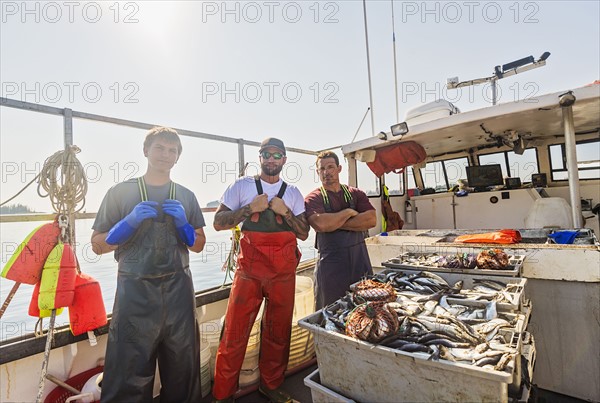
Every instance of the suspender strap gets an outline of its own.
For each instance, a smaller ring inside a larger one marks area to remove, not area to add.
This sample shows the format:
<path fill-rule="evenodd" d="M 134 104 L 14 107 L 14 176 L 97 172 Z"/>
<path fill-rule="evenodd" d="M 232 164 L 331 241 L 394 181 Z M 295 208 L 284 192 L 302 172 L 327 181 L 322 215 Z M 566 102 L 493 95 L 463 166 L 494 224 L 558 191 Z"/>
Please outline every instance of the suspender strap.
<path fill-rule="evenodd" d="M 146 186 L 143 177 L 138 177 L 137 179 L 139 191 L 140 191 L 140 196 L 142 201 L 147 201 L 148 199 Z"/>
<path fill-rule="evenodd" d="M 283 181 L 279 191 L 277 195 L 278 198 L 282 198 L 287 188 L 287 183 Z"/>
<path fill-rule="evenodd" d="M 263 190 L 261 181 L 259 176 L 255 176 L 254 178 L 258 194 L 259 195 L 263 194 Z M 284 181 L 282 181 L 282 184 L 277 195 L 278 198 L 282 198 L 287 188 L 287 183 Z"/>
<path fill-rule="evenodd" d="M 143 177 L 138 177 L 137 179 L 139 191 L 140 191 L 140 196 L 142 201 L 148 201 L 148 195 L 146 185 Z M 176 200 L 176 186 L 175 182 L 171 181 L 170 185 L 169 194 L 169 198 L 174 200 L 175 198 Z"/>
<path fill-rule="evenodd" d="M 355 209 L 355 204 L 351 194 L 347 186 L 345 185 L 341 185 L 342 189 L 344 193 L 344 197 L 345 201 L 349 203 L 350 207 L 350 208 Z"/>
<path fill-rule="evenodd" d="M 355 209 L 355 203 L 349 190 L 346 185 L 342 184 L 341 187 L 343 191 L 344 195 L 344 199 L 347 204 L 348 202 L 350 209 Z M 323 198 L 325 211 L 328 213 L 332 212 L 330 201 L 327 192 L 323 186 L 320 187 L 322 198 Z"/>
<path fill-rule="evenodd" d="M 263 190 L 260 178 L 258 175 L 254 177 L 257 190 L 258 195 L 259 195 L 263 194 Z"/>

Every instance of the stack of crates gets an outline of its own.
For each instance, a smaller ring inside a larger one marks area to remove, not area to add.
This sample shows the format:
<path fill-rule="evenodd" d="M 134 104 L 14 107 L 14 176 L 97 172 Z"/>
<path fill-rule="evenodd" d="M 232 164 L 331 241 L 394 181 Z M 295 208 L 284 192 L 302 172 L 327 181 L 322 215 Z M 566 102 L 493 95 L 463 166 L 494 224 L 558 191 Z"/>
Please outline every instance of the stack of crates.
<path fill-rule="evenodd" d="M 514 303 L 497 304 L 498 311 L 515 320 L 516 325 L 512 328 L 502 328 L 499 333 L 518 353 L 504 371 L 491 370 L 468 364 L 443 360 L 431 360 L 429 353 L 411 353 L 383 346 L 376 345 L 338 333 L 325 330 L 322 326 L 323 314 L 319 311 L 299 321 L 299 325 L 313 333 L 319 370 L 305 378 L 305 384 L 311 388 L 313 402 L 339 402 L 366 401 L 388 402 L 411 401 L 497 401 L 502 402 L 526 400 L 529 394 L 528 388 L 529 382 L 522 382 L 524 374 L 528 375 L 528 381 L 532 380 L 535 357 L 535 347 L 533 338 L 526 330 L 532 306 L 523 296 L 527 280 L 519 277 L 495 277 L 435 272 L 451 284 L 462 279 L 465 288 L 470 288 L 476 279 L 488 278 L 518 285 L 512 289 Z M 526 365 L 523 369 L 521 356 Z"/>

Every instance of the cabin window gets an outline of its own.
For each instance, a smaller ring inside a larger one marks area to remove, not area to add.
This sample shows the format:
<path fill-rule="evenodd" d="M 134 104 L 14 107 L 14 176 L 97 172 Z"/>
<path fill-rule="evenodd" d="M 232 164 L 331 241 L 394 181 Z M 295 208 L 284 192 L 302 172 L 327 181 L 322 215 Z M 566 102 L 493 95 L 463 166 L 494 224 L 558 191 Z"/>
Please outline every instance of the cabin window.
<path fill-rule="evenodd" d="M 424 186 L 424 188 L 430 188 L 435 189 L 436 192 L 443 192 L 448 190 L 447 182 L 441 161 L 435 161 L 426 164 L 425 168 L 422 168 L 420 171 Z"/>
<path fill-rule="evenodd" d="M 449 188 L 452 188 L 456 184 L 459 179 L 467 179 L 466 170 L 465 166 L 468 166 L 468 160 L 465 156 L 465 158 L 460 158 L 449 160 L 442 161 L 443 162 L 448 180 Z"/>
<path fill-rule="evenodd" d="M 376 177 L 366 164 L 362 163 L 356 163 L 357 183 L 357 187 L 363 191 L 369 197 L 373 197 L 380 196 L 380 181 L 378 177 Z"/>
<path fill-rule="evenodd" d="M 539 172 L 537 153 L 536 148 L 527 148 L 522 155 L 517 154 L 512 151 L 501 152 L 497 153 L 479 155 L 479 165 L 500 164 L 502 168 L 502 173 L 504 177 L 520 177 L 523 183 L 527 182 L 531 182 L 532 175 Z"/>
<path fill-rule="evenodd" d="M 600 178 L 600 140 L 592 140 L 590 141 L 583 141 L 576 144 L 577 162 L 579 174 L 579 178 L 583 180 L 588 179 L 596 179 Z M 553 181 L 563 181 L 568 180 L 568 173 L 566 165 L 566 150 L 564 144 L 549 145 L 549 150 L 551 162 L 551 176 Z"/>
<path fill-rule="evenodd" d="M 465 167 L 469 164 L 467 158 L 459 158 L 450 160 L 430 162 L 422 169 L 420 171 L 423 182 L 425 188 L 433 188 L 437 192 L 444 192 L 453 187 L 459 179 L 466 178 L 466 171 Z"/>
<path fill-rule="evenodd" d="M 404 174 L 402 173 L 399 174 L 395 173 L 388 173 L 384 175 L 384 182 L 388 188 L 389 194 L 391 196 L 396 196 L 405 194 L 404 185 Z"/>

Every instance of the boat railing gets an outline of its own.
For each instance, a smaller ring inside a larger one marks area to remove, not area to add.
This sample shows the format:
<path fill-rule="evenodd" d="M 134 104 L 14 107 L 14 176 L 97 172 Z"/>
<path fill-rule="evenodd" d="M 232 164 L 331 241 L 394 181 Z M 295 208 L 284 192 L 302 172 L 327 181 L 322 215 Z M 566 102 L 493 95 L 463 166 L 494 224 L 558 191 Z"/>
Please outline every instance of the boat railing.
<path fill-rule="evenodd" d="M 73 144 L 73 120 L 78 119 L 102 123 L 107 123 L 130 128 L 148 130 L 161 124 L 135 121 L 79 111 L 68 108 L 61 108 L 6 98 L 0 96 L 0 106 L 33 112 L 63 117 L 63 139 L 65 148 Z M 227 143 L 237 144 L 239 174 L 241 175 L 246 164 L 244 146 L 260 147 L 260 142 L 251 140 L 207 133 L 172 127 L 182 136 Z M 0 223 L 9 222 L 19 222 L 52 220 L 56 214 L 2 214 L 0 218 Z M 295 147 L 286 147 L 289 152 L 316 156 L 319 151 L 313 151 Z M 89 218 L 95 218 L 95 213 L 78 213 L 72 218 L 76 219 Z M 214 212 L 217 208 L 211 207 L 203 207 L 202 212 Z"/>

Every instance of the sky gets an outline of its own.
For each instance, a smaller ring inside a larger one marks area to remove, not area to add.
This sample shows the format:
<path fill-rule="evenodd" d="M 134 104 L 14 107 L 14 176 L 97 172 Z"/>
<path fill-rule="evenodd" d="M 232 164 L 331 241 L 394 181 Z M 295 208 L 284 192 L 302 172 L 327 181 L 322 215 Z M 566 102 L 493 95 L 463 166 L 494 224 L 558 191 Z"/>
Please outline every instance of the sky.
<path fill-rule="evenodd" d="M 532 55 L 536 59 L 547 50 L 551 54 L 545 67 L 499 81 L 499 103 L 583 86 L 600 78 L 600 9 L 598 1 L 523 1 L 408 2 L 366 1 L 371 76 L 373 125 L 370 113 L 359 128 L 370 102 L 363 1 L 180 1 L 80 2 L 1 1 L 0 52 L 1 97 L 108 116 L 255 141 L 271 136 L 279 137 L 290 147 L 317 150 L 336 147 L 387 130 L 415 106 L 441 98 L 454 102 L 463 111 L 490 106 L 490 90 L 486 85 L 459 90 L 445 90 L 446 78 L 459 76 L 460 81 L 490 76 L 495 66 Z M 143 131 L 76 119 L 74 123 L 74 143 L 82 149 L 78 156 L 88 177 L 89 187 L 85 211 L 96 211 L 107 189 L 121 180 L 143 174 L 146 164 L 142 151 Z M 39 172 L 45 159 L 63 147 L 63 118 L 0 107 L 0 152 L 2 168 L 0 202 L 12 196 Z M 217 199 L 236 177 L 237 145 L 184 137 L 182 156 L 173 171 L 173 179 L 195 191 L 201 205 Z M 318 185 L 313 157 L 290 152 L 283 177 L 306 194 Z M 14 201 L 41 211 L 50 211 L 50 203 L 32 186 Z M 245 153 L 249 174 L 257 173 L 257 148 L 246 146 Z M 396 109 L 393 31 L 395 36 L 398 105 Z"/>

